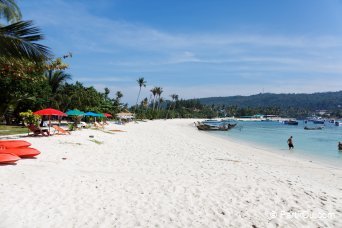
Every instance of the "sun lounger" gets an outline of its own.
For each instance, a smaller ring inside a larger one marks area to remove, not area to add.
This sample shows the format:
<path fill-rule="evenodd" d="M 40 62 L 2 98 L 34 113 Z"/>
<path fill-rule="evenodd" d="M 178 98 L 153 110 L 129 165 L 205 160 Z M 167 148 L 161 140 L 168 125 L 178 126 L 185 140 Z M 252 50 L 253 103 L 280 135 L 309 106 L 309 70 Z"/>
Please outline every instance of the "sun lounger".
<path fill-rule="evenodd" d="M 123 130 L 113 129 L 108 131 L 117 132 L 127 132 Z"/>
<path fill-rule="evenodd" d="M 97 128 L 99 128 L 104 129 L 104 126 L 97 122 L 94 122 L 94 126 Z"/>
<path fill-rule="evenodd" d="M 66 134 L 64 135 L 68 134 L 71 134 L 69 131 L 65 130 L 62 128 L 56 125 L 51 126 L 55 129 L 56 132 L 57 130 L 57 134 Z"/>
<path fill-rule="evenodd" d="M 34 136 L 40 135 L 45 136 L 49 136 L 50 134 L 49 130 L 47 129 L 42 129 L 38 127 L 33 124 L 31 124 L 27 126 L 30 131 L 34 133 Z"/>

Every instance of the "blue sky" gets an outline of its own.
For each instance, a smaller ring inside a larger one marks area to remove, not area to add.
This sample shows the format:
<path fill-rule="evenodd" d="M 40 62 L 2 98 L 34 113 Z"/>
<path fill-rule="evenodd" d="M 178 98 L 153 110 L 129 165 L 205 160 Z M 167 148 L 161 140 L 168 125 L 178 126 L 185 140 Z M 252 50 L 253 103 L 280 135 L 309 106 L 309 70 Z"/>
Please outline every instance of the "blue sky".
<path fill-rule="evenodd" d="M 68 71 L 72 76 L 74 81 L 78 80 L 87 85 L 94 85 L 99 91 L 106 87 L 110 88 L 113 94 L 120 89 L 124 95 L 123 101 L 134 105 L 138 90 L 136 79 L 143 76 L 147 81 L 147 88 L 143 90 L 142 97 L 150 97 L 149 90 L 155 86 L 163 86 L 165 99 L 174 92 L 183 98 L 189 98 L 215 96 L 248 95 L 261 92 L 292 93 L 342 90 L 342 0 L 288 0 L 284 1 L 264 0 L 245 1 L 231 0 L 189 0 L 185 1 L 171 0 L 35 0 L 27 1 L 18 0 L 24 19 L 33 19 L 47 37 L 43 43 L 51 47 L 57 57 L 69 52 L 73 52 L 73 58 L 66 61 L 71 65 Z"/>

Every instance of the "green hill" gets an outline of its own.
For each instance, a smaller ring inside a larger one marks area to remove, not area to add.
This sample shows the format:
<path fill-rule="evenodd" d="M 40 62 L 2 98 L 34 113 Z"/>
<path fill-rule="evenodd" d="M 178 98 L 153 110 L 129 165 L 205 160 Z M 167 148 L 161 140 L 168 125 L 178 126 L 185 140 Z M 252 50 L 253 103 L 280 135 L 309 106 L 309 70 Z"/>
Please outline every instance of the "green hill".
<path fill-rule="evenodd" d="M 199 100 L 201 104 L 208 105 L 214 105 L 237 106 L 242 108 L 249 107 L 278 107 L 282 109 L 290 107 L 298 108 L 302 108 L 310 110 L 316 110 L 320 109 L 331 110 L 342 108 L 342 90 L 337 92 L 325 92 L 309 94 L 300 93 L 298 94 L 280 94 L 264 93 L 255 95 L 247 96 L 241 96 L 219 97 L 200 98 Z"/>

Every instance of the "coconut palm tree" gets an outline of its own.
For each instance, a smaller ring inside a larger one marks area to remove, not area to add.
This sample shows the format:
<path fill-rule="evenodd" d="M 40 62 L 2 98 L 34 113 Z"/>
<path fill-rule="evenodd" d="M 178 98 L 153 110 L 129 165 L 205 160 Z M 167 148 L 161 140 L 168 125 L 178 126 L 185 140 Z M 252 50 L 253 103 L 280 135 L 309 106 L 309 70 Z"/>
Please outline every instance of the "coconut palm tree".
<path fill-rule="evenodd" d="M 141 79 L 140 77 L 137 81 L 139 86 L 139 91 L 138 96 L 136 102 L 136 108 L 134 109 L 137 109 L 139 98 L 140 97 L 141 89 L 142 87 L 146 87 L 146 83 L 148 83 L 144 80 L 143 76 Z"/>
<path fill-rule="evenodd" d="M 163 91 L 162 87 L 158 87 L 156 88 L 157 92 L 156 92 L 158 96 L 158 103 L 157 110 L 159 110 L 160 104 L 161 95 L 163 92 Z"/>
<path fill-rule="evenodd" d="M 116 100 L 120 102 L 120 100 L 123 96 L 123 93 L 121 91 L 117 91 L 116 94 Z"/>
<path fill-rule="evenodd" d="M 168 114 L 171 108 L 174 101 L 178 100 L 178 95 L 176 94 L 171 94 L 170 97 L 172 98 L 172 102 L 170 103 L 166 116 L 166 120 L 168 116 Z"/>
<path fill-rule="evenodd" d="M 110 89 L 106 87 L 105 89 L 104 87 L 104 92 L 105 90 L 104 95 L 105 101 L 109 100 L 108 99 L 108 96 L 110 92 Z"/>
<path fill-rule="evenodd" d="M 166 101 L 163 99 L 165 98 L 161 97 L 160 96 L 158 106 L 158 110 L 160 110 L 162 103 Z"/>
<path fill-rule="evenodd" d="M 38 28 L 33 26 L 33 21 L 20 21 L 21 17 L 21 13 L 19 8 L 14 0 L 0 0 L 0 19 L 4 18 L 8 22 L 12 24 L 4 26 L 0 24 L 0 61 L 11 61 L 7 59 L 13 58 L 28 59 L 34 61 L 40 61 L 48 59 L 51 55 L 49 48 L 43 45 L 34 43 L 43 39 L 43 36 Z"/>
<path fill-rule="evenodd" d="M 57 94 L 56 93 L 58 90 L 66 81 L 71 79 L 71 75 L 66 73 L 63 71 L 56 71 L 51 74 L 50 73 L 46 74 L 46 77 L 51 88 L 53 94 Z"/>
<path fill-rule="evenodd" d="M 158 87 L 155 87 L 149 91 L 152 92 L 153 96 L 153 112 L 155 108 L 155 106 L 156 96 L 158 91 Z"/>
<path fill-rule="evenodd" d="M 148 98 L 146 97 L 142 100 L 141 104 L 143 108 L 147 109 L 148 105 Z"/>
<path fill-rule="evenodd" d="M 34 42 L 44 39 L 44 38 L 39 29 L 33 26 L 33 21 L 20 21 L 6 26 L 0 26 L 0 47 L 1 51 L 0 54 L 0 58 L 13 58 L 26 59 L 34 61 L 40 62 L 47 59 L 51 57 L 51 54 L 49 48 L 43 45 Z"/>
<path fill-rule="evenodd" d="M 0 19 L 3 18 L 10 23 L 13 23 L 18 21 L 21 20 L 22 14 L 21 16 L 21 12 L 18 6 L 14 0 L 0 0 Z"/>

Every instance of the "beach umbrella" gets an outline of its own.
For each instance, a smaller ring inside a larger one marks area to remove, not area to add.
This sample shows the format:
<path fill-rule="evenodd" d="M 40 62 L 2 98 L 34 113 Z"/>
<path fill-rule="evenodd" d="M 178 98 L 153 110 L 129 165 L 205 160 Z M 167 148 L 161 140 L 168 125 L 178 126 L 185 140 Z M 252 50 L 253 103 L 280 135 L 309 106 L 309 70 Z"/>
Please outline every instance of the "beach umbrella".
<path fill-rule="evenodd" d="M 86 115 L 85 114 L 85 113 L 79 110 L 75 109 L 76 110 L 69 110 L 65 113 L 69 116 L 72 116 L 74 119 L 74 124 L 77 128 L 77 122 L 81 120 L 82 116 Z"/>
<path fill-rule="evenodd" d="M 92 112 L 87 112 L 83 115 L 88 116 L 95 117 L 95 121 L 96 121 L 96 117 L 104 117 L 103 114 L 100 114 Z"/>
<path fill-rule="evenodd" d="M 47 116 L 53 116 L 51 115 L 58 116 L 67 116 L 66 114 L 58 110 L 50 108 L 46 108 L 48 109 L 44 109 L 34 112 L 34 114 L 42 116 L 46 115 Z"/>
<path fill-rule="evenodd" d="M 85 115 L 85 113 L 79 110 L 75 109 L 76 110 L 69 110 L 65 113 L 69 116 L 81 116 Z"/>
<path fill-rule="evenodd" d="M 37 110 L 39 111 L 34 112 L 34 114 L 42 116 L 49 116 L 49 131 L 50 133 L 51 117 L 52 116 L 67 116 L 66 114 L 58 110 L 50 108 L 46 108 L 48 109 Z"/>
<path fill-rule="evenodd" d="M 83 115 L 92 117 L 96 117 L 99 115 L 93 112 L 87 112 Z"/>
<path fill-rule="evenodd" d="M 96 113 L 98 117 L 107 117 L 102 113 Z"/>
<path fill-rule="evenodd" d="M 108 118 L 112 117 L 112 115 L 108 113 L 103 113 L 104 116 Z"/>

